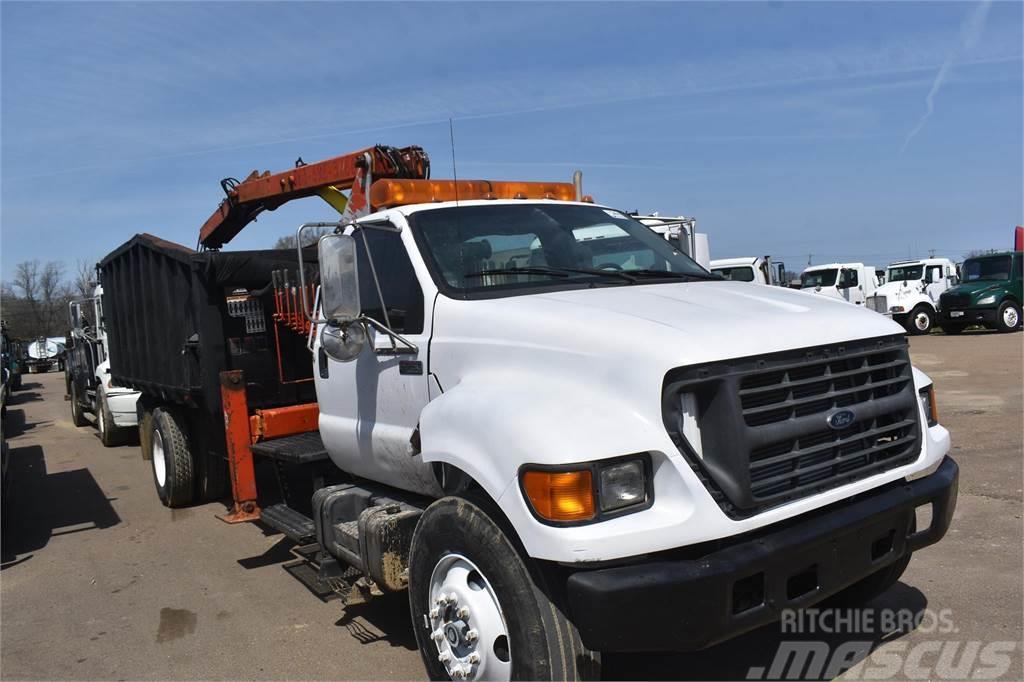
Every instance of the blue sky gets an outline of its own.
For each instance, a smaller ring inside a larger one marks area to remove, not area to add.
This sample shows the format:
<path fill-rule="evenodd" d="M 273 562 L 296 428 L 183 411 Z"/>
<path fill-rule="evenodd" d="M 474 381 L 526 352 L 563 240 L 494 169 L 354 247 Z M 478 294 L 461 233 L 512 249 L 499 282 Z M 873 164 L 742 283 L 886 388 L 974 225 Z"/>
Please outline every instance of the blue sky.
<path fill-rule="evenodd" d="M 135 233 L 146 231 L 193 246 L 200 226 L 222 197 L 218 182 L 224 176 L 244 177 L 253 169 L 284 170 L 300 155 L 308 162 L 374 144 L 423 145 L 432 156 L 434 178 L 452 175 L 447 118 L 454 118 L 458 175 L 465 178 L 568 180 L 574 167 L 583 169 L 585 190 L 600 202 L 626 209 L 692 215 L 710 236 L 713 257 L 771 253 L 796 270 L 808 261 L 861 260 L 878 265 L 929 250 L 956 257 L 973 248 L 1008 248 L 1013 225 L 1023 223 L 1022 3 L 931 3 L 529 4 L 1 3 L 0 208 L 3 280 L 22 259 L 97 260 Z M 332 218 L 328 206 L 312 198 L 266 214 L 231 243 L 229 248 L 263 248 L 304 220 Z"/>

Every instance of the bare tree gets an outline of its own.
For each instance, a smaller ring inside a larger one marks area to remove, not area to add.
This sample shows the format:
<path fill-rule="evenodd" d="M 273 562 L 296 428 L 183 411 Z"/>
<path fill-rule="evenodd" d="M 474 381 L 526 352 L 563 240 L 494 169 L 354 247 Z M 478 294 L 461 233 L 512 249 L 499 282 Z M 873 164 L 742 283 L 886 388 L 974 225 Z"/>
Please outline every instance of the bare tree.
<path fill-rule="evenodd" d="M 87 298 L 92 296 L 96 283 L 96 272 L 95 267 L 90 261 L 79 259 L 76 264 L 76 271 L 73 283 L 75 293 L 78 297 Z"/>
<path fill-rule="evenodd" d="M 303 246 L 306 247 L 316 244 L 320 237 L 325 234 L 331 232 L 332 228 L 326 227 L 307 229 L 303 234 L 304 242 Z M 279 238 L 274 245 L 273 249 L 294 249 L 296 245 L 296 239 L 294 235 L 286 235 Z"/>
<path fill-rule="evenodd" d="M 24 319 L 18 320 L 18 326 L 31 336 L 56 336 L 61 333 L 67 304 L 72 292 L 64 281 L 64 266 L 61 262 L 51 261 L 40 267 L 39 261 L 26 261 L 16 265 L 14 278 L 11 284 L 17 301 L 8 301 L 15 304 L 9 307 L 23 310 Z"/>

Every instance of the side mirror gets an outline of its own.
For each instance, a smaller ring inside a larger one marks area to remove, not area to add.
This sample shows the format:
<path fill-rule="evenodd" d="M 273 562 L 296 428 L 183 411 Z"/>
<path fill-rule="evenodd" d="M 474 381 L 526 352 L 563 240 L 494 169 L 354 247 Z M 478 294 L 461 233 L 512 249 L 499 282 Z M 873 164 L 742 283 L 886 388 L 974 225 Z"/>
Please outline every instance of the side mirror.
<path fill-rule="evenodd" d="M 318 255 L 321 283 L 321 305 L 324 317 L 329 320 L 343 323 L 353 321 L 361 315 L 355 239 L 349 235 L 325 235 L 318 241 Z"/>
<path fill-rule="evenodd" d="M 73 329 L 79 329 L 81 326 L 81 305 L 77 302 L 71 302 L 69 305 L 69 315 L 71 327 Z"/>
<path fill-rule="evenodd" d="M 776 264 L 775 263 L 776 273 L 776 284 L 783 286 L 785 286 L 786 282 L 785 275 L 785 264 L 781 262 Z"/>

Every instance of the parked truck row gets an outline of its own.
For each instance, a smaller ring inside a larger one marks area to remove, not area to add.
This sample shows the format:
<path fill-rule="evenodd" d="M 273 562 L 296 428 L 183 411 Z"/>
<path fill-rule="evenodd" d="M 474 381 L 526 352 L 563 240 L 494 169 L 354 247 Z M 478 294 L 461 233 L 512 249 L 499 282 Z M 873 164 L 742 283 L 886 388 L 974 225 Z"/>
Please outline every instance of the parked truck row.
<path fill-rule="evenodd" d="M 954 514 L 958 474 L 930 378 L 911 365 L 903 327 L 866 306 L 873 269 L 826 268 L 805 275 L 816 296 L 782 287 L 760 289 L 708 272 L 706 244 L 690 219 L 633 216 L 585 197 L 579 176 L 571 183 L 432 179 L 423 149 L 379 147 L 226 185 L 227 198 L 201 229 L 199 251 L 139 233 L 100 261 L 94 329 L 72 335 L 104 349 L 83 366 L 82 410 L 116 387 L 135 393 L 139 438 L 160 502 L 171 508 L 232 495 L 226 522 L 258 521 L 290 538 L 324 584 L 352 603 L 407 590 L 415 637 L 431 679 L 587 679 L 599 676 L 602 651 L 698 650 L 827 599 L 862 604 L 897 581 L 914 553 L 942 538 Z M 260 213 L 297 198 L 320 195 L 339 211 L 338 220 L 301 225 L 295 250 L 232 251 L 221 248 Z M 780 282 L 785 268 L 752 258 L 742 263 L 768 284 Z M 859 306 L 836 305 L 844 284 L 864 295 Z M 768 325 L 789 330 L 783 335 L 750 334 Z M 255 475 L 264 464 L 276 472 L 271 484 Z M 327 232 L 312 246 L 303 246 L 311 229 Z M 931 509 L 926 526 L 915 525 L 920 507 Z"/>

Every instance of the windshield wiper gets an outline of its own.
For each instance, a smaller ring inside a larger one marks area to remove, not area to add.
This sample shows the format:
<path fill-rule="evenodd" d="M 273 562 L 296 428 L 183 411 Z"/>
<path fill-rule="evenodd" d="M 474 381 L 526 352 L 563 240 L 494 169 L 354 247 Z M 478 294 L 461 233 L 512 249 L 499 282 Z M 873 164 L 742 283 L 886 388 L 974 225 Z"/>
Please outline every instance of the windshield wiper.
<path fill-rule="evenodd" d="M 544 275 L 563 278 L 569 276 L 566 273 L 539 267 L 526 267 L 522 268 L 493 268 L 465 274 L 463 278 L 470 278 L 483 277 L 491 275 Z"/>
<path fill-rule="evenodd" d="M 685 279 L 690 280 L 705 280 L 712 281 L 725 280 L 722 276 L 714 274 L 692 273 L 687 273 L 677 272 L 655 269 L 630 269 L 623 272 L 632 276 L 640 277 Z"/>

